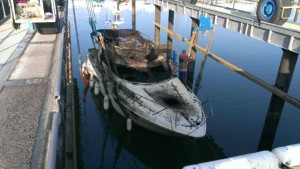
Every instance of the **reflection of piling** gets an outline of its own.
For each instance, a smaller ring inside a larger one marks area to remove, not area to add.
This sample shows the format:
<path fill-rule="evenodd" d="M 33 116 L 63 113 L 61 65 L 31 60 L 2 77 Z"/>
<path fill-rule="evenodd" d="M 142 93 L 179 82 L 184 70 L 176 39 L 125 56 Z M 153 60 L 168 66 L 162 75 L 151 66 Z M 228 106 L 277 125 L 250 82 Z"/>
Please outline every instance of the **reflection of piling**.
<path fill-rule="evenodd" d="M 195 93 L 197 94 L 198 92 L 199 87 L 200 89 L 201 79 L 202 81 L 202 76 L 204 69 L 204 68 L 206 61 L 207 56 L 209 52 L 210 47 L 212 40 L 214 32 L 214 30 L 213 28 L 210 32 L 210 34 L 207 46 L 204 53 L 201 64 L 198 75 L 196 83 L 194 90 L 194 94 Z"/>
<path fill-rule="evenodd" d="M 120 0 L 117 0 L 117 10 L 119 11 Z"/>
<path fill-rule="evenodd" d="M 173 31 L 174 21 L 174 11 L 170 10 L 169 11 L 168 25 L 168 29 L 172 31 Z M 169 32 L 168 34 L 167 41 L 167 56 L 171 55 L 171 52 L 173 40 L 173 34 L 172 36 Z"/>
<path fill-rule="evenodd" d="M 295 13 L 294 22 L 297 22 L 298 20 L 298 19 L 300 8 L 297 8 Z M 300 6 L 300 0 L 298 3 L 298 6 Z"/>
<path fill-rule="evenodd" d="M 155 31 L 154 38 L 154 42 L 158 47 L 160 44 L 160 27 L 156 25 L 155 26 Z M 160 24 L 161 16 L 161 7 L 156 5 L 155 6 L 155 22 Z"/>
<path fill-rule="evenodd" d="M 190 54 L 191 60 L 188 65 L 187 74 L 187 83 L 188 87 L 192 88 L 194 76 L 194 71 L 196 55 L 197 50 L 194 46 L 194 44 L 198 44 L 198 31 L 194 31 L 194 29 L 199 27 L 199 20 L 194 18 L 190 18 L 192 19 L 191 33 L 191 37 L 193 37 L 194 38 L 192 43 L 192 44 L 189 45 L 193 47 L 191 49 L 188 53 Z M 194 37 L 193 36 L 193 31 L 194 33 Z M 192 39 L 191 40 L 192 42 Z"/>
<path fill-rule="evenodd" d="M 7 17 L 6 16 L 6 14 L 3 1 L 1 0 L 1 2 L 3 13 L 3 18 Z"/>
<path fill-rule="evenodd" d="M 233 9 L 235 9 L 235 4 L 236 4 L 235 0 L 233 0 Z"/>
<path fill-rule="evenodd" d="M 132 0 L 132 29 L 135 30 L 136 30 L 136 9 L 135 4 L 136 6 L 136 1 L 134 0 Z"/>
<path fill-rule="evenodd" d="M 119 5 L 120 7 L 120 0 L 117 0 L 117 9 L 118 13 L 120 10 Z M 114 18 L 115 16 L 115 21 L 119 21 L 120 19 L 120 15 L 115 15 Z"/>
<path fill-rule="evenodd" d="M 275 136 L 276 132 L 280 119 L 282 111 L 284 106 L 285 100 L 281 98 L 274 94 L 272 94 L 272 96 L 267 114 L 265 121 L 263 130 L 258 147 L 258 150 L 271 150 Z M 283 49 L 283 54 L 276 81 L 275 86 L 279 89 L 287 93 L 291 82 L 294 71 L 298 56 L 298 54 L 287 50 Z"/>

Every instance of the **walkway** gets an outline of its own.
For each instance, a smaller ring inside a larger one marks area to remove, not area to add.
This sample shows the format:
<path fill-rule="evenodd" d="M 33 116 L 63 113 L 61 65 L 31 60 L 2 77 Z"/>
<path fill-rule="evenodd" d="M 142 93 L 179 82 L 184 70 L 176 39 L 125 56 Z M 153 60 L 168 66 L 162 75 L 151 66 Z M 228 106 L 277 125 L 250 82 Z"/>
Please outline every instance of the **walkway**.
<path fill-rule="evenodd" d="M 183 4 L 182 2 L 171 0 L 153 0 L 153 3 L 158 6 L 174 11 L 177 13 L 186 15 L 195 18 L 199 18 L 200 13 L 204 12 L 211 18 L 214 24 L 233 31 L 249 36 L 249 37 L 264 41 L 268 43 L 279 47 L 296 53 L 300 53 L 300 24 L 290 22 L 286 23 L 282 26 L 277 25 L 264 22 L 259 23 L 256 18 L 256 16 L 251 13 L 234 9 L 225 8 L 223 7 L 197 3 L 196 5 L 187 4 Z"/>
<path fill-rule="evenodd" d="M 46 35 L 42 35 L 36 32 L 23 28 L 16 30 L 13 29 L 11 20 L 8 20 L 0 25 L 0 118 L 0 168 L 44 168 L 43 166 L 48 160 L 48 148 L 51 144 L 50 139 L 52 127 L 51 125 L 54 112 L 58 109 L 57 96 L 55 91 L 61 82 L 56 80 L 60 76 L 59 61 L 62 54 L 62 38 L 61 34 Z"/>

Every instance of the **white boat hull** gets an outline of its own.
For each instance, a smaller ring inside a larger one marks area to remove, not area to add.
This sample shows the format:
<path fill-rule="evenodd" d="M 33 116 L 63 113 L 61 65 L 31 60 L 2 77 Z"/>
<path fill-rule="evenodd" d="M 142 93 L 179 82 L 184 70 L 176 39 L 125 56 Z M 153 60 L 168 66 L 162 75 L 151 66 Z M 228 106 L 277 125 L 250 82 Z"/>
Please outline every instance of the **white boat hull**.
<path fill-rule="evenodd" d="M 160 134 L 168 135 L 173 136 L 185 136 L 196 137 L 196 138 L 205 136 L 206 132 L 206 119 L 203 120 L 201 125 L 188 127 L 184 127 L 177 125 L 175 121 L 176 116 L 171 114 L 176 114 L 176 112 L 172 112 L 172 110 L 164 114 L 169 114 L 169 117 L 163 116 L 152 115 L 156 113 L 149 113 L 149 109 L 154 108 L 159 106 L 155 103 L 149 102 L 148 103 L 144 102 L 145 106 L 148 106 L 148 108 L 143 107 L 138 103 L 133 100 L 125 99 L 125 95 L 119 92 L 119 101 L 115 98 L 117 97 L 113 95 L 114 91 L 113 91 L 115 86 L 112 85 L 114 82 L 107 80 L 103 80 L 106 79 L 105 74 L 100 73 L 100 71 L 96 69 L 93 69 L 92 62 L 90 61 L 86 61 L 92 65 L 84 67 L 88 72 L 93 75 L 95 80 L 99 83 L 100 87 L 100 91 L 103 96 L 108 95 L 111 104 L 116 111 L 125 118 L 127 119 L 129 118 L 137 125 Z M 137 85 L 121 79 L 114 79 L 120 85 L 126 86 L 126 84 L 128 88 L 137 88 Z M 142 84 L 144 85 L 141 85 L 144 90 L 149 89 L 154 86 Z M 177 83 L 178 79 L 175 77 L 172 83 Z M 203 111 L 201 107 L 200 107 L 199 111 Z M 114 78 L 118 78 L 115 75 Z M 185 95 L 189 95 L 186 92 Z M 170 118 L 167 121 L 166 118 Z M 106 82 L 106 87 L 104 86 Z"/>

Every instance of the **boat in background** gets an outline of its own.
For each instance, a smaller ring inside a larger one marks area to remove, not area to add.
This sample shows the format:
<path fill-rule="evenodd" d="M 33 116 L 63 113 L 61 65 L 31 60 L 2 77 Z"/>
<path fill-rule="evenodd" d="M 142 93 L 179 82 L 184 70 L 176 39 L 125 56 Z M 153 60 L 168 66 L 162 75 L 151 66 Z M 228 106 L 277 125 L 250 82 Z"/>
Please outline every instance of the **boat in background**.
<path fill-rule="evenodd" d="M 99 48 L 90 48 L 85 62 L 82 66 L 82 72 L 89 80 L 89 85 L 94 88 L 94 93 L 97 95 L 100 91 L 104 98 L 104 108 L 108 109 L 111 104 L 117 112 L 127 119 L 127 129 L 130 130 L 132 126 L 131 121 L 140 126 L 155 132 L 167 135 L 176 136 L 188 136 L 196 138 L 203 137 L 206 133 L 207 117 L 203 109 L 203 104 L 194 93 L 181 82 L 177 77 L 172 74 L 169 66 L 165 58 L 159 51 L 158 47 L 143 34 L 141 32 L 131 29 L 100 29 L 97 33 L 92 35 L 98 44 Z"/>

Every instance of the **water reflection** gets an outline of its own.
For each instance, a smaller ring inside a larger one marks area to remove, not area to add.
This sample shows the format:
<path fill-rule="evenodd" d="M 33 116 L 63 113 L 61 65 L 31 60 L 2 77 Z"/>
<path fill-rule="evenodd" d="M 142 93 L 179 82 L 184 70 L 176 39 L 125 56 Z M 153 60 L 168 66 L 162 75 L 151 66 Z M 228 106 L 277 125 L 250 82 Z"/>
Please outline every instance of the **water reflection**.
<path fill-rule="evenodd" d="M 83 93 L 81 96 L 90 97 L 96 109 L 94 112 L 98 115 L 93 117 L 101 123 L 97 124 L 91 124 L 95 119 L 86 119 L 89 113 L 93 113 L 91 103 L 89 103 L 89 99 L 83 100 L 82 105 L 83 111 L 79 115 L 80 125 L 81 123 L 79 136 L 80 152 L 81 163 L 79 168 L 165 168 L 181 168 L 186 165 L 218 159 L 225 158 L 223 150 L 214 141 L 213 137 L 209 135 L 201 139 L 181 138 L 166 136 L 151 132 L 136 125 L 133 125 L 133 130 L 129 132 L 126 129 L 126 120 L 115 111 L 112 107 L 107 111 L 104 110 L 103 103 L 103 95 L 95 96 L 92 90 L 84 90 L 88 93 Z M 87 138 L 90 133 L 95 135 L 94 139 Z M 93 125 L 93 129 L 89 131 L 84 128 L 89 128 Z"/>
<path fill-rule="evenodd" d="M 184 165 L 203 162 L 248 153 L 255 152 L 262 132 L 270 99 L 270 93 L 261 88 L 209 58 L 206 64 L 202 83 L 210 97 L 216 114 L 208 123 L 208 136 L 201 139 L 176 138 L 163 136 L 143 129 L 134 125 L 132 132 L 128 133 L 126 129 L 126 121 L 113 110 L 107 112 L 103 110 L 102 96 L 95 97 L 88 89 L 86 93 L 86 100 L 83 99 L 84 86 L 77 69 L 73 75 L 78 78 L 78 90 L 79 94 L 77 98 L 78 104 L 77 111 L 78 149 L 79 168 L 180 168 Z M 273 84 L 275 79 L 282 51 L 276 47 L 224 29 L 217 26 L 211 51 L 254 75 L 258 75 L 262 79 Z M 289 104 L 285 104 L 276 135 L 272 141 L 273 147 L 283 146 L 298 143 L 300 138 L 299 131 L 299 120 L 300 116 L 299 109 L 293 107 Z M 137 10 L 137 29 L 148 35 L 153 39 L 154 35 L 154 26 L 152 22 L 154 18 L 154 6 L 152 5 L 142 10 Z M 78 13 L 80 38 L 83 56 L 92 45 L 89 34 L 91 30 L 88 25 L 85 5 L 84 8 L 77 8 Z M 190 37 L 191 18 L 175 14 L 174 31 L 186 37 Z M 297 65 L 289 93 L 299 99 L 299 64 Z M 101 28 L 107 26 L 103 24 L 108 15 L 113 15 L 107 9 L 103 9 L 97 14 L 97 20 Z M 121 15 L 128 21 L 120 28 L 131 28 L 131 14 L 128 5 Z M 72 30 L 73 62 L 75 68 L 79 67 L 77 58 L 75 36 L 76 31 Z M 186 44 L 175 38 L 172 47 L 179 53 L 181 49 L 188 48 Z M 195 68 L 197 73 L 200 67 L 202 55 L 197 52 L 197 57 Z M 168 11 L 162 11 L 162 24 L 166 25 Z M 164 31 L 161 31 L 161 43 L 165 44 L 167 35 Z M 199 38 L 199 45 L 205 47 L 207 39 Z M 71 29 L 75 29 L 71 19 Z M 260 140 L 269 141 L 268 138 Z M 137 9 L 143 6 L 137 5 Z"/>

